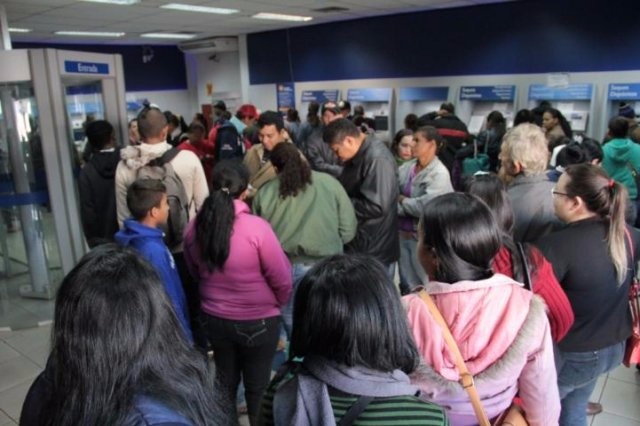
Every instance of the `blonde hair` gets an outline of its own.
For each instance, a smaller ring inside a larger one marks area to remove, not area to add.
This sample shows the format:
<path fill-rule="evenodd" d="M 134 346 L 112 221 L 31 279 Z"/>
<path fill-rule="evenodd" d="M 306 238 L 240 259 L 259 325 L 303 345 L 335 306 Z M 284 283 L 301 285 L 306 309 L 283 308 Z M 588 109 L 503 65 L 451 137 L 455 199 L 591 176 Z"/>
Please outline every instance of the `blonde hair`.
<path fill-rule="evenodd" d="M 545 136 L 543 132 L 538 126 L 528 123 L 523 123 L 513 128 L 507 132 L 503 140 L 502 149 L 502 161 L 508 160 L 512 163 L 519 162 L 523 168 L 522 172 L 526 175 L 537 175 L 545 172 L 549 158 L 548 144 Z"/>

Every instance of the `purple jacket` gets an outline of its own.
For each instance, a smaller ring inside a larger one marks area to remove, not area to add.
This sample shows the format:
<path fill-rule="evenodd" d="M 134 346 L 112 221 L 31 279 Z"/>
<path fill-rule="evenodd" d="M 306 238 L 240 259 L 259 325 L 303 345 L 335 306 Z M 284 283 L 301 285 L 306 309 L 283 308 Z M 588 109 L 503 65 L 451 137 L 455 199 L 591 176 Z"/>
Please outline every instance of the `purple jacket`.
<path fill-rule="evenodd" d="M 236 320 L 252 320 L 272 317 L 280 315 L 280 308 L 286 304 L 292 293 L 292 280 L 291 265 L 278 240 L 267 221 L 251 214 L 248 206 L 242 201 L 234 200 L 235 219 L 231 236 L 229 256 L 222 270 L 210 271 L 201 257 L 200 249 L 195 237 L 195 219 L 188 224 L 184 240 L 184 256 L 192 276 L 198 279 L 201 299 L 201 309 L 207 314 L 225 319 Z"/>

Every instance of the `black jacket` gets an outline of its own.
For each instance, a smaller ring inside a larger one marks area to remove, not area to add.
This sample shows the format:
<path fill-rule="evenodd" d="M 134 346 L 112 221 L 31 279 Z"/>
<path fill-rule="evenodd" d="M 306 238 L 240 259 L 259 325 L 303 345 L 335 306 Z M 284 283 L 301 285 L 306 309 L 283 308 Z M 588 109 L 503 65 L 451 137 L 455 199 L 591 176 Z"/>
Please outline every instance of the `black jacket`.
<path fill-rule="evenodd" d="M 391 264 L 399 259 L 399 240 L 397 210 L 397 200 L 399 195 L 396 163 L 389 149 L 382 143 L 368 136 L 353 159 L 347 162 L 339 179 L 352 201 L 358 222 L 356 237 L 345 247 L 347 252 L 367 253 L 374 256 L 386 264 Z"/>
<path fill-rule="evenodd" d="M 82 169 L 79 178 L 79 191 L 81 211 L 81 219 L 84 233 L 90 248 L 102 243 L 113 241 L 113 236 L 119 230 L 117 219 L 114 175 L 120 158 L 119 149 L 109 152 L 99 152 L 94 154 L 91 159 Z"/>
<path fill-rule="evenodd" d="M 313 170 L 330 174 L 335 177 L 339 177 L 342 172 L 343 168 L 336 154 L 331 150 L 330 145 L 324 142 L 323 137 L 324 126 L 320 126 L 313 130 L 306 140 L 306 149 L 305 154 Z"/>
<path fill-rule="evenodd" d="M 427 125 L 435 127 L 440 135 L 446 140 L 445 148 L 437 155 L 445 166 L 451 171 L 455 160 L 457 151 L 466 144 L 469 138 L 469 134 L 466 124 L 453 114 L 433 117 L 435 116 L 428 114 L 419 118 L 419 125 L 423 126 Z"/>

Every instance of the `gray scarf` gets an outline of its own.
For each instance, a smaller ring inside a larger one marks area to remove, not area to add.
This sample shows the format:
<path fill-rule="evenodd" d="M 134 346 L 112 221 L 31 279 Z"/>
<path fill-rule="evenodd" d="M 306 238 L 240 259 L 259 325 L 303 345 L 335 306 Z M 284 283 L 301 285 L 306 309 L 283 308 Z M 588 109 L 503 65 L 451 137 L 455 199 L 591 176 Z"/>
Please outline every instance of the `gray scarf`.
<path fill-rule="evenodd" d="M 284 425 L 301 426 L 335 426 L 336 422 L 330 400 L 328 386 L 351 395 L 379 397 L 390 397 L 410 395 L 417 395 L 419 391 L 417 386 L 411 385 L 409 377 L 403 371 L 382 372 L 361 367 L 350 367 L 339 365 L 322 357 L 310 356 L 304 359 L 303 368 L 295 377 L 279 387 L 274 396 L 273 407 L 274 422 L 276 426 Z"/>

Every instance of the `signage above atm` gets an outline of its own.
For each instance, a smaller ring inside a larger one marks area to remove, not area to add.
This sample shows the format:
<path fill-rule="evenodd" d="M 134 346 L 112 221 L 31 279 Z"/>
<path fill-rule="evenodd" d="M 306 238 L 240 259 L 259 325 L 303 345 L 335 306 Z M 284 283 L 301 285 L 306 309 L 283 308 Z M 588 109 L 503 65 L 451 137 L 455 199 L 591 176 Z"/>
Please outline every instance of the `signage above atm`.
<path fill-rule="evenodd" d="M 609 100 L 640 100 L 640 83 L 630 84 L 619 84 L 615 83 L 609 85 L 608 96 Z"/>
<path fill-rule="evenodd" d="M 310 102 L 314 101 L 319 103 L 332 102 L 338 102 L 339 90 L 306 90 L 302 92 L 301 98 L 301 102 Z"/>
<path fill-rule="evenodd" d="M 391 89 L 387 88 L 366 88 L 364 89 L 348 89 L 347 100 L 351 102 L 355 101 L 366 102 L 391 102 Z"/>
<path fill-rule="evenodd" d="M 109 64 L 107 63 L 82 62 L 76 61 L 72 61 L 64 60 L 64 66 L 65 72 L 70 73 L 92 74 L 101 75 L 109 75 Z"/>
<path fill-rule="evenodd" d="M 405 88 L 400 88 L 399 99 L 401 101 L 446 101 L 448 97 L 449 87 L 407 87 Z"/>
<path fill-rule="evenodd" d="M 540 84 L 534 84 L 529 87 L 529 100 L 563 100 L 567 101 L 574 100 L 592 100 L 593 84 L 584 83 L 586 84 L 574 84 L 563 87 L 551 87 Z"/>
<path fill-rule="evenodd" d="M 495 86 L 462 86 L 460 92 L 460 100 L 485 101 L 507 101 L 512 102 L 515 98 L 515 85 L 497 85 Z"/>

